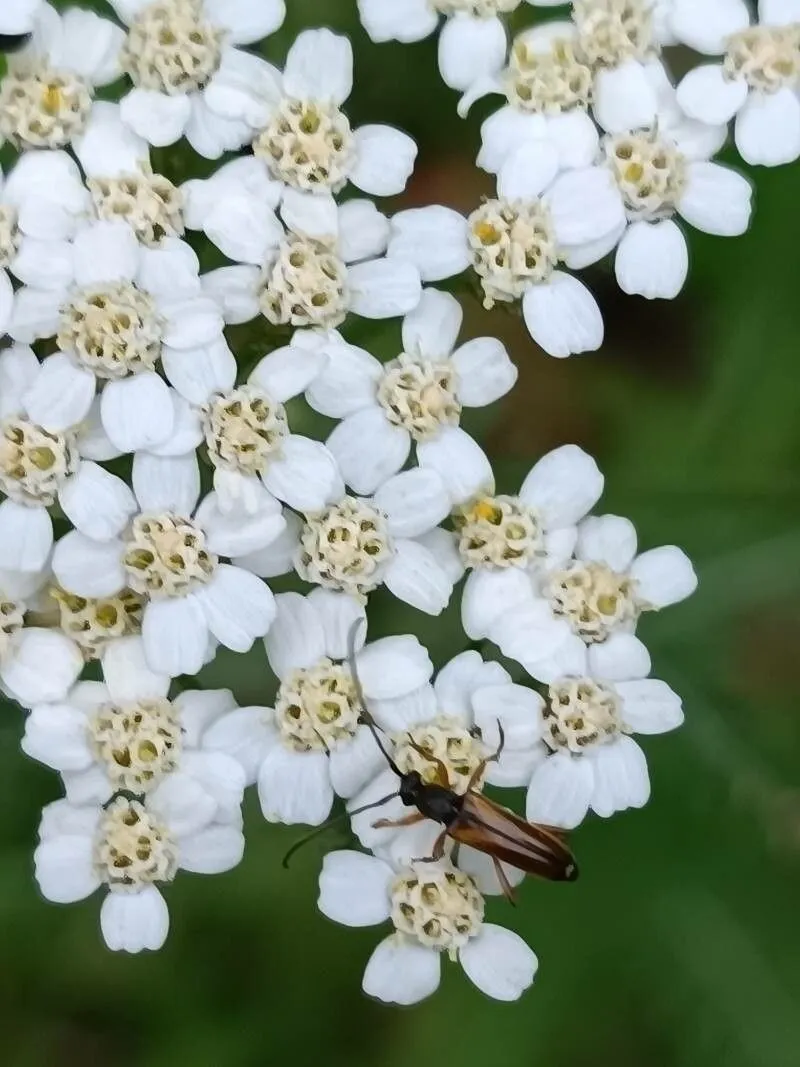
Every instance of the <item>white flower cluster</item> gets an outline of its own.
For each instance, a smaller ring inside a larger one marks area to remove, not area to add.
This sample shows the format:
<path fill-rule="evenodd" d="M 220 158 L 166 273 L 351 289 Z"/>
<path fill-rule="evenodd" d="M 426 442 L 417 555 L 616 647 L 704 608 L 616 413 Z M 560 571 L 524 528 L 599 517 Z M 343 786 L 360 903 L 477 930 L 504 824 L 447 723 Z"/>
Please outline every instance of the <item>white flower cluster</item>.
<path fill-rule="evenodd" d="M 751 183 L 714 159 L 735 116 L 735 143 L 746 162 L 776 165 L 800 156 L 800 4 L 795 0 L 760 0 L 757 22 L 740 0 L 573 0 L 570 20 L 540 22 L 509 43 L 506 20 L 523 0 L 358 0 L 362 21 L 372 40 L 417 40 L 441 28 L 438 57 L 445 82 L 463 93 L 460 111 L 490 92 L 507 100 L 484 124 L 478 165 L 497 177 L 497 193 L 466 218 L 439 204 L 385 216 L 371 199 L 403 193 L 418 151 L 409 135 L 386 125 L 352 127 L 345 108 L 354 82 L 350 41 L 323 28 L 300 33 L 279 70 L 250 48 L 284 23 L 285 0 L 109 0 L 116 18 L 29 0 L 5 0 L 0 33 L 32 35 L 0 80 L 0 135 L 20 153 L 0 186 L 0 625 L 0 689 L 27 710 L 22 749 L 60 774 L 65 796 L 44 808 L 35 855 L 36 879 L 45 898 L 66 904 L 104 887 L 100 927 L 110 949 L 158 949 L 169 931 L 163 888 L 181 870 L 218 874 L 243 856 L 242 791 L 254 784 L 268 821 L 322 826 L 341 797 L 364 850 L 329 853 L 320 876 L 320 910 L 345 925 L 391 925 L 365 968 L 364 991 L 387 1002 L 413 1003 L 436 989 L 445 953 L 490 997 L 514 1001 L 532 982 L 538 961 L 519 936 L 484 921 L 484 895 L 511 891 L 525 872 L 449 834 L 431 862 L 442 827 L 402 801 L 397 774 L 440 789 L 457 805 L 486 786 L 527 788 L 526 819 L 557 831 L 646 803 L 650 788 L 644 753 L 631 735 L 666 732 L 682 722 L 681 699 L 650 673 L 650 656 L 636 633 L 639 617 L 689 597 L 697 582 L 689 559 L 673 545 L 637 553 L 636 530 L 626 518 L 594 513 L 604 481 L 592 457 L 569 443 L 540 458 L 515 493 L 498 488 L 487 456 L 460 424 L 465 409 L 492 404 L 513 389 L 518 371 L 498 339 L 463 337 L 461 303 L 430 284 L 473 270 L 486 308 L 519 300 L 530 336 L 557 357 L 600 348 L 603 316 L 576 272 L 613 252 L 620 288 L 648 297 L 674 298 L 687 278 L 688 246 L 674 215 L 709 233 L 734 237 L 749 226 Z M 381 586 L 414 609 L 438 616 L 456 595 L 468 639 L 492 643 L 531 677 L 517 685 L 502 664 L 467 650 L 437 670 L 413 634 L 366 640 L 369 596 Z M 195 677 L 221 647 L 244 654 L 262 639 L 279 688 L 270 705 L 238 708 L 230 690 L 203 691 Z M 151 150 L 185 140 L 206 160 L 240 152 L 208 175 L 176 184 L 152 167 Z M 348 341 L 353 318 L 400 321 L 388 361 Z M 672 86 L 662 50 L 679 41 L 713 58 Z M 229 327 L 251 322 L 263 356 L 256 361 L 231 348 Z M 323 443 L 295 431 L 304 405 L 335 423 Z M 202 273 L 191 231 L 201 231 L 229 263 Z M 272 593 L 268 581 L 290 573 L 307 591 Z M 96 98 L 96 89 L 115 83 L 117 103 Z"/>

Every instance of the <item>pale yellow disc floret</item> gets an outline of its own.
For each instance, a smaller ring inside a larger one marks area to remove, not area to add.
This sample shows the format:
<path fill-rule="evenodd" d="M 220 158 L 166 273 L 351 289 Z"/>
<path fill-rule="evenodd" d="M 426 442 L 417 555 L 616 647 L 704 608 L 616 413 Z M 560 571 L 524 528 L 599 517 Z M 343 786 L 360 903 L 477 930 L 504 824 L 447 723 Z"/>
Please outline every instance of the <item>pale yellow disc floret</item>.
<path fill-rule="evenodd" d="M 114 596 L 102 598 L 88 598 L 75 595 L 55 586 L 49 592 L 58 605 L 58 627 L 80 647 L 87 661 L 97 658 L 105 644 L 113 639 L 140 632 L 144 600 L 142 596 L 127 588 Z"/>
<path fill-rule="evenodd" d="M 590 746 L 601 744 L 611 740 L 623 731 L 620 715 L 619 699 L 612 686 L 586 678 L 569 678 L 558 681 L 549 687 L 549 697 L 544 710 L 544 739 L 551 749 L 564 749 L 576 755 Z"/>
<path fill-rule="evenodd" d="M 92 750 L 103 767 L 113 790 L 124 790 L 138 794 L 148 791 L 178 766 L 182 742 L 182 732 L 177 712 L 168 699 L 150 699 L 120 706 L 110 703 L 102 705 L 92 715 L 89 726 Z"/>
<path fill-rule="evenodd" d="M 14 635 L 22 629 L 24 624 L 24 607 L 0 590 L 0 664 L 6 659 L 12 647 Z"/>
<path fill-rule="evenodd" d="M 0 83 L 0 136 L 17 148 L 61 148 L 83 132 L 92 106 L 92 92 L 89 83 L 75 73 L 51 67 L 45 60 L 26 55 L 12 58 L 7 73 Z"/>
<path fill-rule="evenodd" d="M 350 740 L 355 736 L 360 710 L 357 692 L 350 670 L 346 665 L 338 664 L 326 657 L 312 667 L 295 670 L 281 683 L 275 706 L 275 721 L 284 744 L 296 751 L 329 751 L 339 744 Z"/>
<path fill-rule="evenodd" d="M 547 50 L 540 49 L 523 36 L 515 41 L 510 54 L 509 64 L 504 76 L 505 90 L 509 103 L 522 111 L 553 116 L 577 108 L 585 110 L 590 102 L 593 76 L 591 68 L 580 56 L 573 41 L 566 38 L 557 38 L 551 41 Z"/>
<path fill-rule="evenodd" d="M 144 164 L 139 172 L 113 178 L 94 177 L 87 179 L 87 186 L 91 195 L 96 217 L 101 220 L 123 221 L 132 227 L 139 241 L 150 247 L 158 245 L 165 237 L 180 237 L 184 232 L 183 216 L 184 196 L 183 191 L 162 175 L 153 173 L 149 164 Z"/>
<path fill-rule="evenodd" d="M 783 88 L 796 88 L 800 82 L 800 22 L 782 26 L 753 26 L 728 38 L 723 70 L 729 78 L 743 78 L 754 91 L 771 94 Z"/>
<path fill-rule="evenodd" d="M 488 18 L 511 13 L 521 4 L 523 0 L 430 0 L 433 9 L 445 15 L 467 14 L 479 18 Z"/>
<path fill-rule="evenodd" d="M 289 234 L 264 268 L 259 302 L 262 313 L 271 324 L 331 329 L 343 323 L 348 311 L 347 268 L 337 253 L 335 241 L 322 241 Z"/>
<path fill-rule="evenodd" d="M 335 105 L 306 100 L 284 99 L 271 117 L 268 125 L 253 141 L 253 152 L 265 161 L 270 172 L 274 178 L 294 188 L 310 191 L 320 190 L 339 191 L 346 183 L 354 158 L 354 142 L 347 116 Z"/>
<path fill-rule="evenodd" d="M 454 959 L 471 938 L 481 932 L 484 914 L 484 900 L 473 879 L 462 871 L 453 868 L 435 865 L 416 864 L 400 871 L 390 884 L 391 919 L 398 934 L 404 936 L 425 947 L 446 952 Z"/>
<path fill-rule="evenodd" d="M 635 582 L 628 575 L 615 572 L 607 564 L 574 560 L 561 569 L 554 570 L 547 575 L 544 585 L 544 592 L 556 616 L 565 618 L 573 631 L 587 643 L 603 642 L 615 629 L 631 629 L 641 610 L 635 595 Z"/>
<path fill-rule="evenodd" d="M 21 236 L 17 223 L 17 211 L 10 205 L 0 203 L 0 268 L 5 268 L 9 266 L 15 257 L 19 249 Z"/>
<path fill-rule="evenodd" d="M 136 87 L 174 95 L 185 94 L 202 89 L 218 69 L 225 32 L 206 18 L 202 0 L 155 0 L 143 8 L 133 17 L 120 57 L 122 68 L 130 77 Z"/>
<path fill-rule="evenodd" d="M 57 340 L 60 350 L 74 353 L 78 360 L 99 378 L 118 379 L 134 373 L 151 370 L 161 355 L 163 324 L 151 296 L 129 283 L 119 283 L 99 289 L 85 289 L 75 293 L 62 310 Z"/>
<path fill-rule="evenodd" d="M 653 16 L 652 12 L 653 0 L 574 0 L 572 7 L 573 19 L 577 27 L 579 47 L 583 59 L 591 65 L 617 67 L 629 59 L 644 60 L 659 50 L 654 35 Z"/>
<path fill-rule="evenodd" d="M 674 211 L 685 185 L 686 161 L 675 145 L 653 133 L 634 133 L 607 138 L 604 143 L 605 156 L 621 194 L 629 218 L 652 221 L 670 216 Z"/>
<path fill-rule="evenodd" d="M 450 787 L 457 793 L 464 794 L 471 782 L 473 788 L 480 789 L 483 783 L 482 777 L 473 781 L 473 776 L 490 753 L 478 734 L 471 732 L 458 718 L 444 714 L 431 721 L 393 735 L 395 763 L 403 773 L 417 771 L 426 782 L 437 782 L 437 764 L 433 761 L 440 761 L 446 768 Z"/>
<path fill-rule="evenodd" d="M 503 495 L 495 496 L 483 495 L 460 506 L 453 514 L 454 525 L 459 536 L 459 551 L 466 567 L 528 568 L 544 555 L 543 534 L 540 521 L 535 511 L 515 497 Z"/>
<path fill-rule="evenodd" d="M 433 361 L 403 352 L 398 358 L 385 365 L 383 376 L 378 385 L 377 399 L 391 423 L 407 430 L 416 441 L 424 441 L 435 436 L 443 426 L 458 426 L 462 408 L 457 395 L 457 374 L 452 361 L 448 359 Z"/>
<path fill-rule="evenodd" d="M 203 424 L 210 462 L 216 467 L 248 475 L 263 473 L 272 459 L 280 455 L 282 443 L 288 432 L 288 425 L 283 405 L 275 401 L 264 391 L 255 386 L 245 385 L 215 398 L 203 408 Z"/>
<path fill-rule="evenodd" d="M 366 501 L 349 496 L 316 515 L 307 517 L 301 536 L 301 544 L 296 560 L 296 567 L 301 577 L 310 582 L 362 597 L 382 583 L 384 569 L 393 556 L 394 551 L 385 516 Z"/>
<path fill-rule="evenodd" d="M 215 571 L 218 561 L 217 557 L 207 549 L 204 532 L 189 519 L 167 513 L 159 515 L 140 515 L 135 518 L 125 540 L 123 562 L 129 585 L 135 592 L 152 597 L 178 597 L 186 595 L 199 585 L 208 582 Z"/>
<path fill-rule="evenodd" d="M 538 200 L 520 201 L 496 199 L 487 201 L 468 217 L 468 238 L 473 264 L 484 292 L 483 306 L 488 310 L 497 302 L 508 302 L 520 299 L 531 285 L 547 281 L 558 263 L 558 250 L 550 214 L 545 204 Z"/>
<path fill-rule="evenodd" d="M 74 434 L 50 432 L 24 418 L 9 418 L 0 424 L 0 490 L 16 502 L 32 506 L 51 506 L 67 477 L 78 469 L 79 457 Z"/>
<path fill-rule="evenodd" d="M 104 811 L 99 822 L 94 843 L 94 864 L 99 879 L 116 890 L 137 891 L 146 885 L 171 881 L 176 874 L 178 857 L 177 845 L 164 825 L 138 801 L 120 797 L 115 798 Z"/>

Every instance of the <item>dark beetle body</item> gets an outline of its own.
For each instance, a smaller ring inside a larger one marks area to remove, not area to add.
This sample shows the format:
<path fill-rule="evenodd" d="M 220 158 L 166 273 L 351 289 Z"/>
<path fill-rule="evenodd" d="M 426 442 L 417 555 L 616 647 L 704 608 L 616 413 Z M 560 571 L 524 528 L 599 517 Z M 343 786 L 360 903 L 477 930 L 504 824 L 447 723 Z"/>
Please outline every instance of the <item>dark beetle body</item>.
<path fill-rule="evenodd" d="M 439 823 L 448 828 L 460 818 L 463 809 L 464 797 L 441 785 L 426 783 L 417 771 L 402 775 L 399 792 L 400 798 L 406 806 L 415 807 L 425 817 Z"/>

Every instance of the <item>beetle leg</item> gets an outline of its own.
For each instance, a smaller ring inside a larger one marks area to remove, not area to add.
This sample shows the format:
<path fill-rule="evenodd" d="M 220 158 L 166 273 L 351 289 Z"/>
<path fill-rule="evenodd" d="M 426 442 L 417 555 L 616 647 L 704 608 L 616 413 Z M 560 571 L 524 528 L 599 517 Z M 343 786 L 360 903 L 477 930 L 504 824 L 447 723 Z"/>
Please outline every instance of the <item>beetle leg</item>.
<path fill-rule="evenodd" d="M 485 771 L 487 764 L 498 760 L 504 748 L 505 742 L 505 734 L 501 722 L 497 720 L 498 731 L 500 739 L 497 750 L 490 756 L 481 761 L 472 774 L 468 782 L 465 793 L 471 791 L 480 781 Z"/>
<path fill-rule="evenodd" d="M 505 733 L 501 722 L 498 718 L 497 725 L 499 736 L 499 744 L 494 754 L 488 758 L 487 762 L 497 762 L 499 759 L 505 745 Z"/>
<path fill-rule="evenodd" d="M 372 828 L 379 828 L 402 827 L 412 825 L 421 821 L 426 817 L 418 812 L 414 812 L 397 820 L 385 819 L 381 819 L 372 824 Z"/>
<path fill-rule="evenodd" d="M 418 857 L 413 859 L 412 862 L 436 862 L 442 859 L 445 848 L 445 844 L 448 834 L 448 830 L 446 827 L 437 837 L 433 845 L 431 855 L 427 857 Z"/>
<path fill-rule="evenodd" d="M 492 856 L 495 871 L 502 890 L 505 897 L 512 905 L 516 905 L 516 896 L 513 888 L 510 884 L 501 863 L 496 857 Z"/>

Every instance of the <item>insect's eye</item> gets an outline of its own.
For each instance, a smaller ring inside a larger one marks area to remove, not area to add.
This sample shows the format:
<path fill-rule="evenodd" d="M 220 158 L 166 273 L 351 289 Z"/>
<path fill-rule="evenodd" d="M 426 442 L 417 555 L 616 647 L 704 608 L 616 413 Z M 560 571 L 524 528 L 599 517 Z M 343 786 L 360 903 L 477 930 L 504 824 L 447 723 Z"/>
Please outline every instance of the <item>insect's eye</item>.
<path fill-rule="evenodd" d="M 478 740 L 482 740 L 482 731 L 480 727 L 474 724 L 469 731 L 470 736 L 474 739 Z"/>

